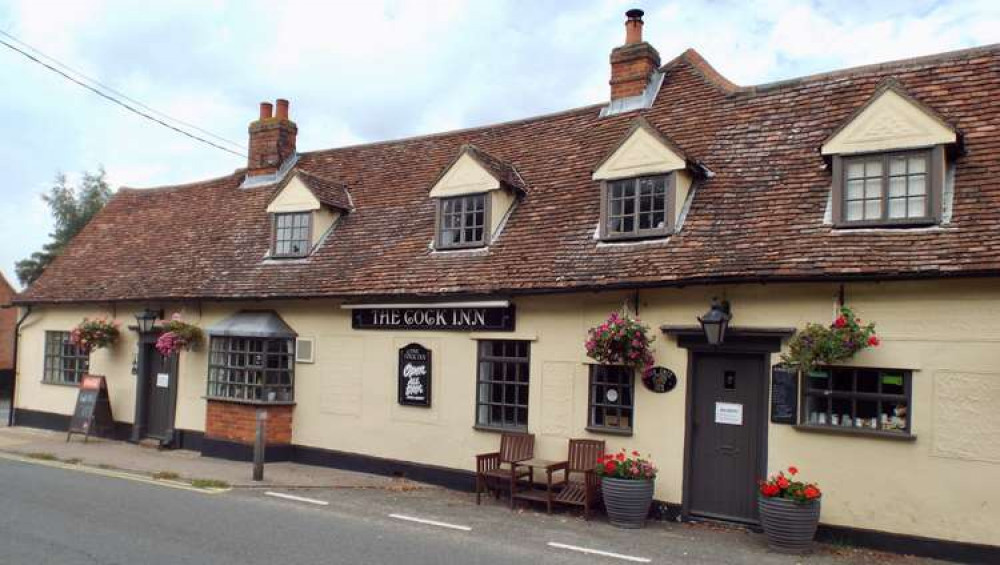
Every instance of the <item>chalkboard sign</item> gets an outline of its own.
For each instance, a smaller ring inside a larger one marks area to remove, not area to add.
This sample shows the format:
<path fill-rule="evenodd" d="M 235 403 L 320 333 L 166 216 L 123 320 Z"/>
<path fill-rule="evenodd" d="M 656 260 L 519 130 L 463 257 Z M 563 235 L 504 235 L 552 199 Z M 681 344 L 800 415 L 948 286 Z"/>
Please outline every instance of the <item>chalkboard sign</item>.
<path fill-rule="evenodd" d="M 92 433 L 96 435 L 108 435 L 113 431 L 114 423 L 111 410 L 107 385 L 104 377 L 95 375 L 84 375 L 80 385 L 78 396 L 73 415 L 72 415 L 67 436 L 67 442 L 74 433 L 84 435 L 86 441 Z"/>
<path fill-rule="evenodd" d="M 418 344 L 412 343 L 399 350 L 398 387 L 398 401 L 400 405 L 427 407 L 431 406 L 431 351 Z"/>
<path fill-rule="evenodd" d="M 771 422 L 782 424 L 795 424 L 797 420 L 798 400 L 798 371 L 776 365 L 772 370 L 771 387 Z"/>

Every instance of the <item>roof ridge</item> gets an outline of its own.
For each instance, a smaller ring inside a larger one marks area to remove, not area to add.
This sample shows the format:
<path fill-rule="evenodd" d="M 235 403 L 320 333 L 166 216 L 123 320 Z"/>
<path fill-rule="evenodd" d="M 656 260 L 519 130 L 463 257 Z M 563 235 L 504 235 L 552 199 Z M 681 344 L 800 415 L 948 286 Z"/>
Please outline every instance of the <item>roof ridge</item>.
<path fill-rule="evenodd" d="M 168 185 L 162 185 L 151 187 L 141 188 L 137 187 L 119 186 L 117 193 L 125 192 L 136 193 L 165 192 L 175 190 L 195 187 L 201 185 L 205 185 L 239 176 L 245 173 L 246 168 L 240 168 L 231 173 L 207 179 L 178 184 Z"/>
<path fill-rule="evenodd" d="M 544 120 L 602 108 L 608 103 L 599 102 L 573 108 L 522 118 L 482 125 L 404 137 L 326 148 L 298 153 L 303 156 L 311 156 L 328 152 L 371 147 L 443 137 L 486 130 L 491 128 L 511 126 L 536 121 Z"/>
<path fill-rule="evenodd" d="M 773 90 L 787 86 L 793 86 L 804 83 L 834 78 L 845 77 L 872 71 L 903 68 L 956 59 L 968 58 L 974 55 L 1000 52 L 1000 42 L 942 52 L 919 56 L 872 63 L 784 79 L 756 85 L 740 86 L 737 93 L 746 93 L 751 95 Z"/>

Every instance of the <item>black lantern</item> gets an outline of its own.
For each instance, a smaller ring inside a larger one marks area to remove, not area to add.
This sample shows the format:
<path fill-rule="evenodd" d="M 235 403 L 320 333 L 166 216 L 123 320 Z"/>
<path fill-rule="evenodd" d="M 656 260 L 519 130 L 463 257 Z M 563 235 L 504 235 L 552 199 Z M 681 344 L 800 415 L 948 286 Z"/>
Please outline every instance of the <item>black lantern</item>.
<path fill-rule="evenodd" d="M 143 334 L 151 332 L 158 317 L 158 312 L 148 308 L 136 315 L 138 333 Z"/>
<path fill-rule="evenodd" d="M 732 317 L 729 302 L 724 300 L 720 302 L 717 298 L 713 298 L 712 304 L 708 312 L 698 319 L 703 329 L 708 343 L 713 346 L 723 344 L 727 328 Z"/>

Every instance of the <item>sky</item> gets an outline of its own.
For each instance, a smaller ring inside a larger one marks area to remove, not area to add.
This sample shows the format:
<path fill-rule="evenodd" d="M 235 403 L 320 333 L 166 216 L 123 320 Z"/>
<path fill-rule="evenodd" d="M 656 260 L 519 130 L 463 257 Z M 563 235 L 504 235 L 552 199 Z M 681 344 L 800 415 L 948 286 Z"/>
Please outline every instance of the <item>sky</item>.
<path fill-rule="evenodd" d="M 425 134 L 510 120 L 607 101 L 610 50 L 624 41 L 624 11 L 635 6 L 646 10 L 644 35 L 667 62 L 691 46 L 735 84 L 753 85 L 847 67 L 1000 42 L 1000 2 L 993 0 L 927 1 L 685 1 L 549 0 L 327 1 L 175 0 L 168 2 L 122 2 L 106 0 L 0 0 L 0 29 L 49 56 L 158 111 L 243 145 L 260 101 L 287 98 L 299 129 L 298 150 L 313 150 Z M 41 196 L 59 171 L 76 180 L 80 172 L 104 167 L 113 186 L 152 187 L 219 177 L 245 165 L 246 160 L 186 137 L 132 114 L 0 45 L 0 269 L 15 286 L 14 263 L 43 246 L 53 225 Z"/>

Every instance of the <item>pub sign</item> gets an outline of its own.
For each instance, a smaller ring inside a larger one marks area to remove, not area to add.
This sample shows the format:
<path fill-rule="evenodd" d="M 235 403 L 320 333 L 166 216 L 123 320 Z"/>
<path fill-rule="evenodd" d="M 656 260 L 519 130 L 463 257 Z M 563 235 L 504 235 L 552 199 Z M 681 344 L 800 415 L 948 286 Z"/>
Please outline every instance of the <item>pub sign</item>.
<path fill-rule="evenodd" d="M 422 307 L 392 307 L 356 308 L 352 310 L 352 329 L 397 330 L 439 330 L 482 331 L 515 331 L 515 312 L 514 305 L 503 307 L 482 306 L 468 307 L 438 307 L 430 304 Z"/>
<path fill-rule="evenodd" d="M 432 374 L 431 351 L 417 343 L 412 343 L 399 350 L 398 383 L 398 401 L 400 405 L 427 407 L 431 406 L 431 384 Z"/>

